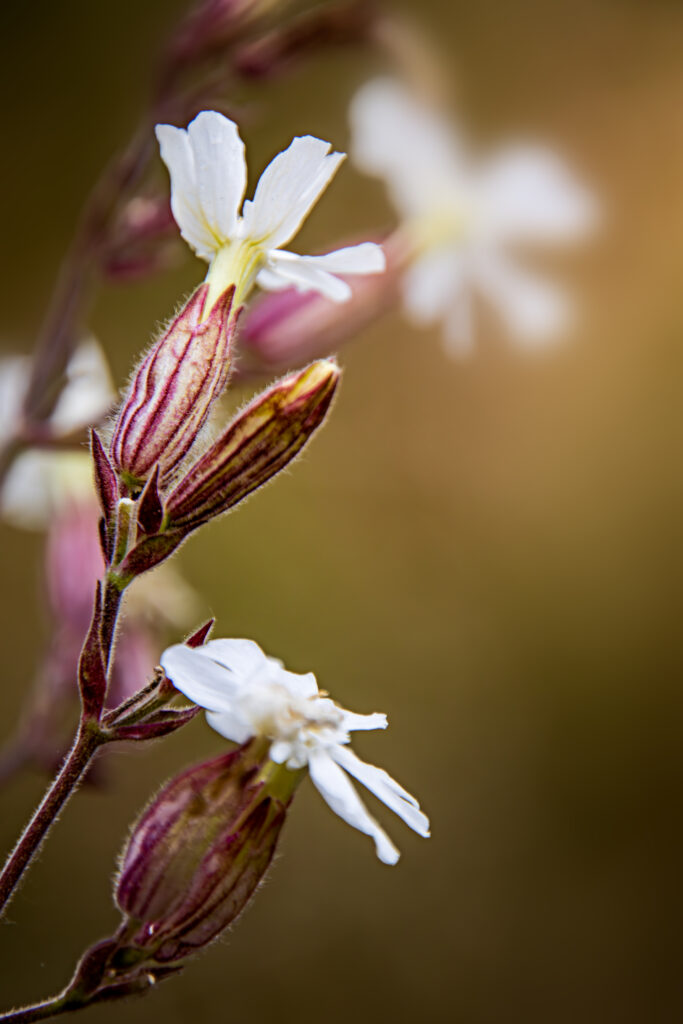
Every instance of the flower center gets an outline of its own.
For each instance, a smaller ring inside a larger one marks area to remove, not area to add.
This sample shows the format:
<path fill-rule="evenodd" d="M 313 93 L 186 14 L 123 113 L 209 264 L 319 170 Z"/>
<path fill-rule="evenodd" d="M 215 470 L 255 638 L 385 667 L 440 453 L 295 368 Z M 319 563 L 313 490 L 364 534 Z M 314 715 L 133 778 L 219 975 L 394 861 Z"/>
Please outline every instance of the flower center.
<path fill-rule="evenodd" d="M 234 308 L 238 308 L 244 301 L 253 287 L 257 276 L 265 261 L 264 249 L 250 240 L 236 238 L 219 248 L 211 263 L 206 277 L 209 287 L 205 308 L 211 309 L 216 301 L 230 285 L 235 284 Z"/>

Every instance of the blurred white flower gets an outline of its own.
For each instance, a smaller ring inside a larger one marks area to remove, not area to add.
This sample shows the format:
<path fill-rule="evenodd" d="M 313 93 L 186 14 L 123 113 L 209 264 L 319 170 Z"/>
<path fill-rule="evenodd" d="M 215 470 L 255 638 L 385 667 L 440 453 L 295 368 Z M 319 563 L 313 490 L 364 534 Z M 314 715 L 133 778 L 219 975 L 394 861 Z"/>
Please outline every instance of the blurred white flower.
<path fill-rule="evenodd" d="M 33 449 L 20 454 L 12 464 L 0 493 L 0 515 L 5 521 L 18 528 L 30 530 L 43 530 L 49 525 L 53 518 L 71 505 L 76 505 L 94 496 L 92 465 L 89 455 L 84 451 L 47 450 Z"/>
<path fill-rule="evenodd" d="M 348 746 L 351 731 L 385 728 L 388 720 L 384 714 L 359 715 L 343 709 L 318 689 L 313 673 L 302 675 L 286 671 L 280 662 L 267 656 L 254 642 L 243 639 L 221 639 L 195 649 L 177 644 L 163 652 L 161 663 L 168 677 L 178 689 L 193 701 L 207 709 L 207 719 L 210 725 L 229 740 L 242 744 L 255 735 L 270 739 L 270 760 L 294 770 L 308 767 L 312 781 L 333 811 L 349 824 L 373 838 L 379 859 L 388 864 L 396 864 L 400 853 L 363 804 L 345 773 L 355 777 L 421 836 L 429 836 L 429 823 L 415 799 L 384 771 L 359 759 Z"/>
<path fill-rule="evenodd" d="M 47 447 L 25 451 L 16 457 L 9 470 L 0 493 L 0 516 L 13 525 L 29 529 L 42 529 L 64 505 L 94 494 L 90 457 L 85 451 L 59 450 Z M 52 441 L 67 437 L 97 423 L 107 412 L 116 398 L 105 357 L 100 346 L 93 338 L 88 338 L 76 349 L 67 366 L 65 384 L 46 426 L 46 435 Z M 29 357 L 10 356 L 0 360 L 0 444 L 9 443 L 16 437 L 21 437 L 23 403 L 29 383 L 31 364 Z"/>
<path fill-rule="evenodd" d="M 362 87 L 351 104 L 352 158 L 360 170 L 385 179 L 391 199 L 401 217 L 413 255 L 403 280 L 404 303 L 408 311 L 420 325 L 441 321 L 447 346 L 454 354 L 468 351 L 473 344 L 472 291 L 476 289 L 495 307 L 515 339 L 531 344 L 565 328 L 572 309 L 563 291 L 520 266 L 509 251 L 516 244 L 570 242 L 586 234 L 596 223 L 597 205 L 593 197 L 576 181 L 556 153 L 539 146 L 518 145 L 505 148 L 486 160 L 475 160 L 467 151 L 454 125 L 395 80 L 378 78 Z"/>
<path fill-rule="evenodd" d="M 278 290 L 293 286 L 302 291 L 316 291 L 335 301 L 346 301 L 351 295 L 349 285 L 334 274 L 365 274 L 382 272 L 385 262 L 381 247 L 369 242 L 317 256 L 303 256 L 280 249 L 295 235 L 335 173 L 345 154 L 330 152 L 330 144 L 311 136 L 295 137 L 287 150 L 276 156 L 262 174 L 252 200 L 243 201 L 247 177 L 244 146 L 235 123 L 215 111 L 203 111 L 189 125 L 187 130 L 163 124 L 156 127 L 161 154 L 171 176 L 171 207 L 183 237 L 199 257 L 209 262 L 210 303 L 230 284 L 236 282 L 239 302 L 255 282 L 265 289 Z"/>

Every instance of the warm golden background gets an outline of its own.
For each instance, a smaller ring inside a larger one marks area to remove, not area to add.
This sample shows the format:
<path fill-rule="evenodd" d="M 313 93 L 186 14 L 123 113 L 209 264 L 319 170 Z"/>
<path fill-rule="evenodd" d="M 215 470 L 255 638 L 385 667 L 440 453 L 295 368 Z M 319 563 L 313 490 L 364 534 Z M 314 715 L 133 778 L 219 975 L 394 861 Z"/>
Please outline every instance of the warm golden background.
<path fill-rule="evenodd" d="M 435 334 L 413 331 L 397 313 L 342 352 L 346 379 L 329 425 L 295 469 L 230 517 L 191 541 L 177 560 L 226 635 L 250 636 L 298 670 L 315 669 L 321 684 L 352 709 L 389 712 L 389 733 L 362 736 L 356 749 L 393 772 L 420 796 L 433 821 L 433 839 L 424 842 L 379 811 L 405 855 L 395 871 L 378 864 L 367 841 L 332 816 L 308 782 L 299 795 L 269 882 L 234 932 L 145 1001 L 87 1011 L 92 1022 L 267 1021 L 325 1024 L 428 1021 L 464 1024 L 673 1024 L 683 1013 L 681 862 L 683 696 L 680 669 L 681 392 L 683 367 L 683 7 L 664 0 L 424 0 L 410 6 L 450 58 L 470 124 L 482 139 L 521 133 L 558 144 L 604 198 L 604 228 L 599 240 L 561 265 L 582 299 L 581 324 L 568 345 L 533 358 L 514 350 L 487 320 L 469 362 L 449 363 Z M 62 1 L 2 4 L 3 188 L 2 341 L 27 350 L 84 193 L 135 117 L 150 77 L 151 53 L 185 5 L 183 0 Z M 83 793 L 71 804 L 0 930 L 4 1005 L 53 993 L 66 980 L 79 951 L 114 926 L 110 882 L 125 830 L 151 791 L 180 767 L 220 749 L 220 740 L 200 722 L 159 745 L 118 755 L 109 791 Z M 310 131 L 345 146 L 347 98 L 377 65 L 371 55 L 345 53 L 311 62 L 274 91 L 258 90 L 254 124 L 245 128 L 254 172 L 295 133 Z M 41 553 L 39 537 L 2 528 L 3 731 L 10 731 L 45 635 L 35 596 Z M 105 291 L 92 320 L 122 382 L 133 357 L 200 270 L 189 256 L 166 278 Z M 388 219 L 381 188 L 346 167 L 300 238 L 301 251 Z M 8 847 L 44 785 L 36 775 L 15 782 L 3 797 L 2 843 Z"/>

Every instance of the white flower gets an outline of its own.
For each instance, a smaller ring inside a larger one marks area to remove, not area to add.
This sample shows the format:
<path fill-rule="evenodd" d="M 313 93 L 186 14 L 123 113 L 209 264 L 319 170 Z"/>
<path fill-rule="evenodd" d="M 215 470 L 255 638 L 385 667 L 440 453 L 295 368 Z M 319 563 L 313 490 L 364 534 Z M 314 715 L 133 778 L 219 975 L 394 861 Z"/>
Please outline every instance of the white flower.
<path fill-rule="evenodd" d="M 534 342 L 565 327 L 571 307 L 561 290 L 519 266 L 508 251 L 517 243 L 559 243 L 574 240 L 587 232 L 596 221 L 596 202 L 575 180 L 556 154 L 538 146 L 519 145 L 506 148 L 487 160 L 474 160 L 466 150 L 454 126 L 397 82 L 386 78 L 369 82 L 356 94 L 351 107 L 352 157 L 359 168 L 386 180 L 390 197 L 403 220 L 414 256 L 403 281 L 404 306 L 418 323 L 442 322 L 448 348 L 455 352 L 467 351 L 472 345 L 472 290 L 476 288 L 494 305 L 512 333 L 519 341 Z"/>
<path fill-rule="evenodd" d="M 351 731 L 385 728 L 388 720 L 384 714 L 355 714 L 340 707 L 318 689 L 313 673 L 302 675 L 286 671 L 280 662 L 267 656 L 254 642 L 244 639 L 221 639 L 195 649 L 178 644 L 166 650 L 160 662 L 173 685 L 196 703 L 207 709 L 207 720 L 214 729 L 233 742 L 243 743 L 255 735 L 270 739 L 270 760 L 294 770 L 308 766 L 311 779 L 333 811 L 349 824 L 373 838 L 378 856 L 385 864 L 396 864 L 399 852 L 361 801 L 345 772 L 355 777 L 421 836 L 429 836 L 429 823 L 415 799 L 384 771 L 359 759 L 348 746 Z"/>
<path fill-rule="evenodd" d="M 303 256 L 280 249 L 294 237 L 335 173 L 345 154 L 330 152 L 330 144 L 312 136 L 296 137 L 285 151 L 276 156 L 262 174 L 252 200 L 243 201 L 247 177 L 244 146 L 235 123 L 215 111 L 203 111 L 185 129 L 157 124 L 156 132 L 162 157 L 171 175 L 171 207 L 182 236 L 201 258 L 210 263 L 211 300 L 231 283 L 236 283 L 240 300 L 255 282 L 265 289 L 278 290 L 293 286 L 302 291 L 316 291 L 335 301 L 345 301 L 352 294 L 347 283 L 334 275 L 379 273 L 386 267 L 382 248 L 370 242 L 317 256 Z"/>
<path fill-rule="evenodd" d="M 0 515 L 13 525 L 29 529 L 42 529 L 65 504 L 94 494 L 92 480 L 92 467 L 89 455 L 84 451 L 53 450 L 36 448 L 19 454 L 12 464 L 0 493 Z M 104 354 L 95 339 L 89 338 L 78 346 L 67 365 L 65 384 L 46 426 L 50 436 L 55 439 L 66 437 L 98 422 L 107 412 L 116 398 Z M 11 356 L 0 360 L 0 444 L 10 443 L 15 435 L 21 434 L 22 409 L 30 378 L 31 362 L 27 357 Z"/>

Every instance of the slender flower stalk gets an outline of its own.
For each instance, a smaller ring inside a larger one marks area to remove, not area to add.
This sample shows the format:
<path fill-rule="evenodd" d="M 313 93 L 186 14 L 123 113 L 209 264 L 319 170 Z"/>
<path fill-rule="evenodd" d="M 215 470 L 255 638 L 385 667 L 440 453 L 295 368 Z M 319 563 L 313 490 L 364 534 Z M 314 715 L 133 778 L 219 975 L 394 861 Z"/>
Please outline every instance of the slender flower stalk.
<path fill-rule="evenodd" d="M 76 788 L 102 741 L 98 728 L 91 723 L 83 724 L 77 735 L 76 740 L 59 773 L 49 788 L 0 874 L 0 916 L 5 909 L 26 869 L 39 849 L 48 831 L 61 810 Z"/>

